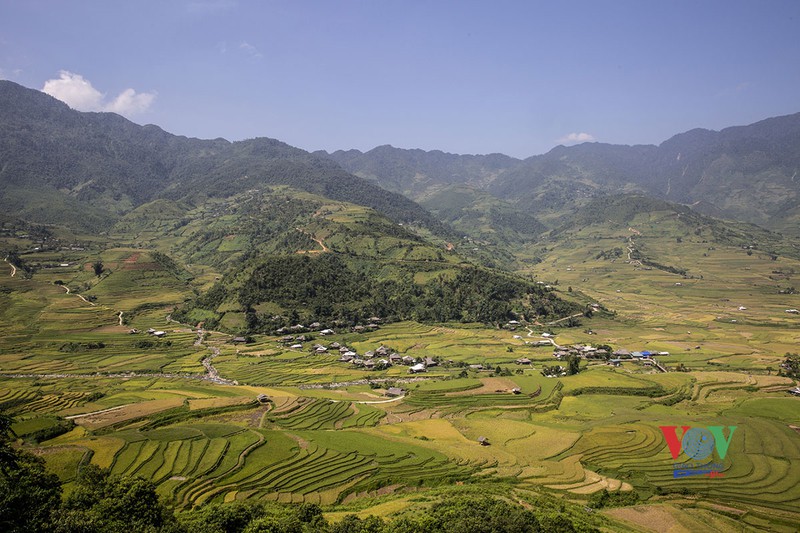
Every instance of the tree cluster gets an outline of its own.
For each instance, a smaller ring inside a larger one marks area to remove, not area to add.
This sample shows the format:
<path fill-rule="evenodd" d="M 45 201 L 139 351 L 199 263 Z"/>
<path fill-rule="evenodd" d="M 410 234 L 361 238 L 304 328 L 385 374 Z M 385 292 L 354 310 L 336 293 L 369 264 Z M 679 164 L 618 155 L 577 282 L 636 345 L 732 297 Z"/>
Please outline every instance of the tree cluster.
<path fill-rule="evenodd" d="M 349 259 L 333 254 L 323 254 L 315 258 L 305 255 L 260 257 L 253 268 L 242 269 L 246 277 L 233 282 L 235 273 L 224 279 L 195 302 L 172 316 L 185 318 L 195 307 L 215 312 L 223 302 L 238 301 L 246 314 L 248 332 L 272 332 L 282 327 L 311 322 L 335 322 L 354 325 L 375 315 L 390 321 L 410 319 L 425 322 L 461 321 L 501 324 L 520 315 L 552 318 L 573 312 L 579 307 L 557 297 L 554 293 L 525 280 L 468 265 L 457 266 L 453 276 L 442 275 L 423 284 L 417 283 L 414 278 L 414 267 L 397 267 L 392 277 L 386 274 L 385 265 Z M 258 313 L 256 307 L 265 302 L 275 303 L 287 312 L 281 315 Z"/>

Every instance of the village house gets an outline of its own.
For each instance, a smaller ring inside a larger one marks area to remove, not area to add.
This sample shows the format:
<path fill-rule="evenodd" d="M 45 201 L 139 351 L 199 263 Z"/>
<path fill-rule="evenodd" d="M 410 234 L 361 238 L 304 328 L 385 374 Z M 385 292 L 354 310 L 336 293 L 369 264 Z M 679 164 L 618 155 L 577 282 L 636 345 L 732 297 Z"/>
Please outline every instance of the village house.
<path fill-rule="evenodd" d="M 408 372 L 411 373 L 416 373 L 424 372 L 428 371 L 424 364 L 420 363 L 419 363 L 409 367 Z"/>
<path fill-rule="evenodd" d="M 405 392 L 403 389 L 396 387 L 391 387 L 386 390 L 385 395 L 385 396 L 390 397 L 396 397 L 403 396 Z"/>

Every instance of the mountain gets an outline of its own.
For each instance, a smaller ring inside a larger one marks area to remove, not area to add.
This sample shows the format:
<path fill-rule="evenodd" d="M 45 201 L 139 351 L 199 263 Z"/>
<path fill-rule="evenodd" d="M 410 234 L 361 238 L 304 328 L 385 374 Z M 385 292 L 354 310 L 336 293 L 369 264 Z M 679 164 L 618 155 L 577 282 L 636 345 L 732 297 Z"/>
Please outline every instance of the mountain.
<path fill-rule="evenodd" d="M 486 191 L 552 227 L 568 219 L 575 208 L 595 198 L 607 195 L 637 193 L 688 205 L 705 214 L 749 222 L 784 231 L 796 232 L 800 221 L 800 117 L 799 113 L 764 120 L 747 126 L 735 126 L 718 131 L 695 129 L 674 136 L 659 145 L 619 145 L 587 143 L 569 147 L 559 146 L 545 154 L 520 160 L 501 155 L 455 155 L 437 151 L 405 150 L 384 145 L 363 153 L 357 150 L 339 151 L 327 155 L 352 173 L 374 181 L 383 187 L 420 201 L 437 195 L 440 200 L 449 186 L 462 193 L 460 186 Z"/>
<path fill-rule="evenodd" d="M 113 113 L 82 113 L 43 93 L 6 81 L 0 81 L 0 208 L 8 214 L 40 223 L 61 224 L 87 229 L 110 226 L 124 214 L 141 205 L 159 198 L 192 202 L 209 197 L 226 197 L 263 185 L 286 185 L 337 200 L 343 200 L 373 208 L 399 223 L 417 224 L 434 233 L 451 236 L 452 232 L 417 204 L 398 194 L 387 191 L 369 181 L 350 174 L 328 158 L 318 157 L 273 139 L 261 138 L 231 143 L 223 139 L 201 140 L 172 135 L 155 126 L 139 126 Z"/>
<path fill-rule="evenodd" d="M 718 132 L 698 129 L 677 135 L 657 146 L 625 146 L 591 143 L 568 147 L 560 146 L 543 155 L 529 158 L 493 181 L 488 190 L 499 197 L 514 201 L 528 209 L 553 209 L 607 194 L 637 192 L 658 198 L 691 205 L 708 214 L 755 223 L 778 229 L 791 228 L 796 219 L 800 193 L 800 113 L 763 120 L 752 125 L 727 128 Z"/>
<path fill-rule="evenodd" d="M 462 245 L 461 236 L 410 199 L 347 172 L 334 161 L 265 137 L 239 142 L 191 139 L 172 135 L 155 126 L 139 126 L 113 113 L 79 113 L 45 94 L 8 82 L 0 82 L 0 206 L 8 219 L 65 227 L 101 248 L 130 247 L 146 250 L 188 287 L 197 273 L 200 278 L 192 286 L 196 296 L 173 314 L 176 318 L 242 332 L 268 332 L 302 321 L 355 324 L 376 316 L 391 320 L 504 322 L 522 314 L 554 318 L 581 310 L 579 304 L 563 301 L 555 293 L 509 273 L 479 266 L 499 263 L 490 242 L 475 251 Z M 40 263 L 28 263 L 22 256 L 27 252 L 11 245 L 4 251 L 33 277 Z M 50 234 L 35 250 L 63 251 L 63 244 Z"/>
<path fill-rule="evenodd" d="M 413 199 L 419 198 L 433 188 L 452 185 L 466 185 L 476 188 L 485 188 L 505 171 L 521 163 L 520 160 L 501 154 L 477 155 L 460 155 L 447 153 L 437 150 L 431 151 L 400 149 L 385 144 L 364 153 L 357 150 L 337 151 L 330 154 L 323 152 L 318 153 L 329 157 L 357 176 L 373 180 L 386 189 L 401 193 Z"/>

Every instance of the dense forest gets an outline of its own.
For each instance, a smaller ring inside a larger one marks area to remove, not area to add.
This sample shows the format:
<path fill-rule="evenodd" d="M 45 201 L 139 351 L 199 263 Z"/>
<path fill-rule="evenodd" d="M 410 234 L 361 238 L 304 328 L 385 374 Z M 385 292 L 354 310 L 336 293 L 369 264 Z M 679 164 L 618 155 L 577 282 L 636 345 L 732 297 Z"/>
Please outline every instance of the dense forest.
<path fill-rule="evenodd" d="M 354 325 L 376 316 L 389 321 L 412 319 L 424 322 L 460 321 L 499 324 L 521 316 L 551 318 L 581 311 L 579 306 L 561 299 L 548 289 L 523 279 L 465 264 L 436 275 L 425 283 L 415 282 L 415 274 L 423 267 L 411 265 L 403 269 L 396 269 L 392 278 L 381 274 L 379 263 L 342 257 L 334 254 L 323 254 L 317 257 L 300 255 L 259 258 L 256 266 L 225 276 L 244 278 L 235 282 L 224 278 L 207 293 L 175 314 L 176 319 L 191 321 L 192 311 L 198 309 L 217 311 L 223 303 L 237 302 L 247 316 L 247 333 L 272 332 L 284 326 L 315 321 L 329 323 L 337 322 Z M 276 304 L 285 312 L 279 314 L 258 312 L 258 307 L 265 302 Z M 218 323 L 212 320 L 206 322 L 207 327 L 216 327 Z"/>

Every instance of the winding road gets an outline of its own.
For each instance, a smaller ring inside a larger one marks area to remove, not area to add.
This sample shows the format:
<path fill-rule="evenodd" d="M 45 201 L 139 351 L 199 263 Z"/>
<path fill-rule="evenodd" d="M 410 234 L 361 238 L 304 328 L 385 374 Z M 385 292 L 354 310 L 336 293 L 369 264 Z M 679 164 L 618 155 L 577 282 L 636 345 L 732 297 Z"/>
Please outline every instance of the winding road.
<path fill-rule="evenodd" d="M 15 276 L 17 269 L 13 263 L 9 262 L 7 258 L 5 258 L 4 261 L 8 263 L 11 269 L 11 273 L 10 276 L 13 277 Z"/>

